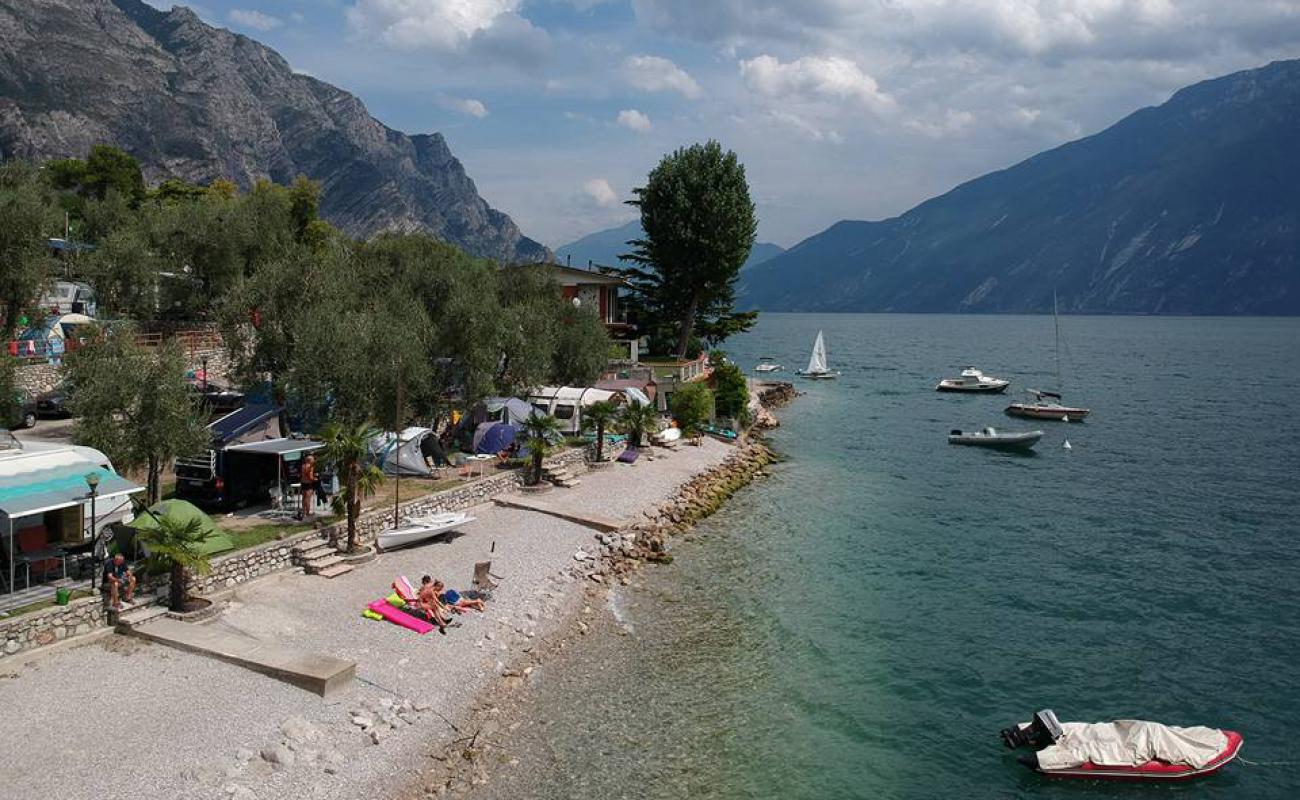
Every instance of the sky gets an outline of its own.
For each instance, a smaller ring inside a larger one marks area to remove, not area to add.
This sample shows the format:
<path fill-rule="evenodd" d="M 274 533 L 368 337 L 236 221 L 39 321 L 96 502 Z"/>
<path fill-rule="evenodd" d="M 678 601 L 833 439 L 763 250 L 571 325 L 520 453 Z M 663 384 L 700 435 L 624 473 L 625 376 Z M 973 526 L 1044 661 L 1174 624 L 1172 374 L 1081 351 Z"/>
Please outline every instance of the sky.
<path fill-rule="evenodd" d="M 525 234 L 554 247 L 636 216 L 624 202 L 660 159 L 677 148 L 713 138 L 739 154 L 760 219 L 759 239 L 789 246 L 843 219 L 879 219 L 895 215 L 964 181 L 1104 128 L 1142 106 L 1158 104 L 1189 83 L 1300 55 L 1300 0 L 203 0 L 189 5 L 210 23 L 248 35 L 276 49 L 298 70 L 355 93 L 379 121 L 407 133 L 442 132 L 487 202 L 511 215 Z"/>

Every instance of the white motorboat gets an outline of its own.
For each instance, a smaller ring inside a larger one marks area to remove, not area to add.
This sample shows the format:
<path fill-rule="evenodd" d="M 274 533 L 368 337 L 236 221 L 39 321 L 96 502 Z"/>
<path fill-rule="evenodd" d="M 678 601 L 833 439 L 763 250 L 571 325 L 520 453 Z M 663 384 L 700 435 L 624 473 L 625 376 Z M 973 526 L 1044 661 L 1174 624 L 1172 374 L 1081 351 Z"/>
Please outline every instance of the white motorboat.
<path fill-rule="evenodd" d="M 999 393 L 1005 391 L 1010 384 L 1010 381 L 985 375 L 978 369 L 974 367 L 968 367 L 963 370 L 958 378 L 946 378 L 940 381 L 935 391 L 948 392 L 991 393 Z"/>
<path fill-rule="evenodd" d="M 819 331 L 815 342 L 807 369 L 798 372 L 799 375 L 807 379 L 822 380 L 835 379 L 841 374 L 837 371 L 831 371 L 828 366 L 827 353 L 823 332 Z"/>
<path fill-rule="evenodd" d="M 755 367 L 755 371 L 761 373 L 769 373 L 785 369 L 782 365 L 765 361 L 759 364 Z"/>
<path fill-rule="evenodd" d="M 475 521 L 476 518 L 461 512 L 448 512 L 427 516 L 414 516 L 405 518 L 400 526 L 380 532 L 377 537 L 376 544 L 381 551 L 424 541 L 446 533 L 464 524 Z"/>
<path fill-rule="evenodd" d="M 987 427 L 980 431 L 966 432 L 955 429 L 950 432 L 948 439 L 949 444 L 988 447 L 998 449 L 1031 450 L 1044 435 L 1044 431 L 1012 432 L 1001 432 L 992 427 Z"/>

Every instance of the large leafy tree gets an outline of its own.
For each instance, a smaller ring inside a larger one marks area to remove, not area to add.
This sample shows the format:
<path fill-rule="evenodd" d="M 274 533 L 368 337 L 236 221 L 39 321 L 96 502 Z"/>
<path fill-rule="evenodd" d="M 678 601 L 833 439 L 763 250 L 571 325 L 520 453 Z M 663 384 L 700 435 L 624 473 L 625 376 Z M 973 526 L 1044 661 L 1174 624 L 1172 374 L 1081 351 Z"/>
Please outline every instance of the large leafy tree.
<path fill-rule="evenodd" d="M 202 450 L 208 444 L 208 434 L 185 377 L 187 368 L 182 349 L 173 340 L 154 350 L 137 345 L 132 328 L 123 326 L 93 334 L 90 342 L 67 357 L 67 379 L 73 388 L 69 407 L 78 418 L 73 440 L 105 452 L 119 469 L 146 469 L 148 503 L 152 505 L 160 499 L 160 475 L 173 458 Z"/>
<path fill-rule="evenodd" d="M 727 360 L 721 352 L 716 351 L 709 356 L 713 367 L 713 373 L 710 379 L 714 389 L 716 412 L 719 416 L 732 418 L 744 426 L 748 414 L 749 392 L 748 381 L 739 366 Z"/>
<path fill-rule="evenodd" d="M 702 425 L 712 419 L 714 413 L 715 397 L 706 384 L 698 382 L 692 382 L 679 387 L 673 394 L 671 400 L 671 412 L 685 434 L 698 434 Z"/>
<path fill-rule="evenodd" d="M 673 354 L 685 355 L 697 336 L 714 342 L 752 326 L 756 313 L 734 311 L 735 286 L 739 270 L 748 257 L 756 236 L 757 222 L 744 170 L 734 152 L 725 150 L 714 140 L 680 149 L 665 157 L 650 173 L 645 186 L 632 190 L 635 198 L 627 203 L 640 209 L 644 238 L 631 241 L 632 252 L 622 258 L 632 266 L 615 270 L 627 279 L 632 289 L 632 301 L 652 338 L 671 345 Z"/>
<path fill-rule="evenodd" d="M 611 346 L 611 341 L 605 326 L 600 320 L 596 311 L 588 308 L 577 308 L 562 302 L 559 314 L 559 323 L 552 369 L 554 382 L 562 385 L 591 386 L 601 375 L 609 361 Z"/>
<path fill-rule="evenodd" d="M 52 266 L 45 239 L 58 229 L 59 213 L 53 197 L 32 168 L 20 163 L 0 164 L 0 310 L 3 314 L 2 332 L 4 340 L 12 337 L 23 311 L 36 301 L 43 284 L 52 277 Z"/>

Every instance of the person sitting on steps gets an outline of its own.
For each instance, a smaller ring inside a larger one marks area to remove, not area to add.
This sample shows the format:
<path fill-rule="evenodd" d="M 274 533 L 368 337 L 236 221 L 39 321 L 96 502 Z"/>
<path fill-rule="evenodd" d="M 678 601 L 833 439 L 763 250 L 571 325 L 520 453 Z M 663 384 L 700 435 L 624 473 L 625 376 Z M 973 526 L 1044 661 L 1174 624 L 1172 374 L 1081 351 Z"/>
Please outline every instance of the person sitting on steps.
<path fill-rule="evenodd" d="M 122 610 L 122 600 L 129 604 L 133 601 L 133 596 L 137 581 L 130 566 L 126 564 L 123 554 L 119 553 L 106 563 L 104 573 L 104 583 L 108 589 L 111 607 L 115 610 Z"/>

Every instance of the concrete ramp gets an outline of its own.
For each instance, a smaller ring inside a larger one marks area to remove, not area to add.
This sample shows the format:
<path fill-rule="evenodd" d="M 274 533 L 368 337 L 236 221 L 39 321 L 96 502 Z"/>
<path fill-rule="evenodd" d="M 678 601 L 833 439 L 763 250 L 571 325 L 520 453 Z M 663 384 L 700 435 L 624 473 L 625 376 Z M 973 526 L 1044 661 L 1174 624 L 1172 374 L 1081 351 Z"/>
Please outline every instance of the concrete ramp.
<path fill-rule="evenodd" d="M 355 678 L 356 664 L 329 656 L 300 651 L 209 627 L 168 619 L 157 619 L 129 630 L 129 635 L 185 651 L 208 656 L 261 673 L 328 698 L 347 688 Z"/>
<path fill-rule="evenodd" d="M 501 506 L 537 512 L 553 516 L 604 532 L 614 532 L 627 527 L 626 521 L 597 514 L 569 510 L 523 496 L 513 495 L 500 495 L 493 498 L 493 502 Z"/>

